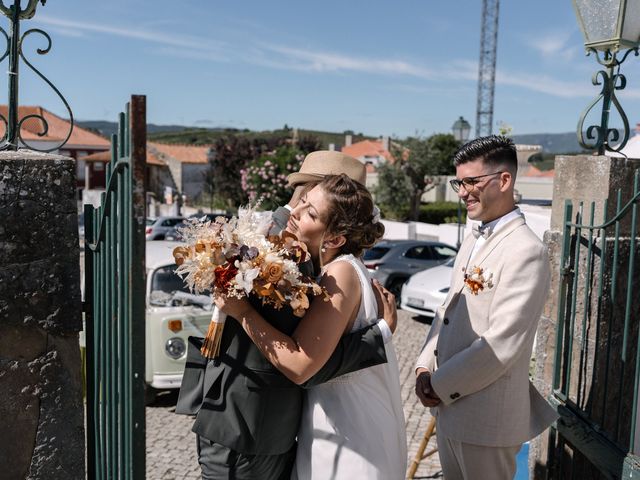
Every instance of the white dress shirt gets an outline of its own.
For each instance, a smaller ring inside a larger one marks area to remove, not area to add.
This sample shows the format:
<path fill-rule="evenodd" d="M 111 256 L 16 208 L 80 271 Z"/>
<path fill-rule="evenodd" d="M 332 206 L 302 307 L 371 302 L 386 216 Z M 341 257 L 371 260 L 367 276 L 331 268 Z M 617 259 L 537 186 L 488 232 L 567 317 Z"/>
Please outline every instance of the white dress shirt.
<path fill-rule="evenodd" d="M 523 215 L 517 206 L 515 209 L 501 217 L 485 224 L 482 224 L 482 228 L 483 227 L 489 228 L 492 235 L 494 233 L 511 220 L 518 217 Z M 482 236 L 477 238 L 469 260 L 470 261 L 484 244 L 486 243 L 487 239 Z"/>

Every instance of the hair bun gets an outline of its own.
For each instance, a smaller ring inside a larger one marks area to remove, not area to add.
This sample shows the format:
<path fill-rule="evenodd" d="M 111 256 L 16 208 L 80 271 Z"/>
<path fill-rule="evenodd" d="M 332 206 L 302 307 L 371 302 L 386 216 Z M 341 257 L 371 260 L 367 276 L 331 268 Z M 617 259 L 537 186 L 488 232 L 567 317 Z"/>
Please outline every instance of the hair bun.
<path fill-rule="evenodd" d="M 375 208 L 370 192 L 361 184 L 354 181 L 345 175 L 338 175 L 325 178 L 320 184 L 322 188 L 329 196 L 329 210 L 327 220 L 327 231 L 333 234 L 343 235 L 347 241 L 340 249 L 341 254 L 352 254 L 357 257 L 361 255 L 364 249 L 370 248 L 384 235 L 385 227 L 380 221 L 379 209 Z"/>

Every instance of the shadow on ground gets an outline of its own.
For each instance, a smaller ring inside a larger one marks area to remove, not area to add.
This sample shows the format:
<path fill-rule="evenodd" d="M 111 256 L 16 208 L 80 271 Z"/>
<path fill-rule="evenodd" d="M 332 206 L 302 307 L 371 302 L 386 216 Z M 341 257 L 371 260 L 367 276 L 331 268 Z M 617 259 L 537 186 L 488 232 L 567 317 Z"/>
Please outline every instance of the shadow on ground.
<path fill-rule="evenodd" d="M 424 324 L 431 325 L 433 320 L 433 317 L 424 316 L 420 315 L 414 315 L 413 317 L 412 315 L 412 320 Z"/>
<path fill-rule="evenodd" d="M 156 408 L 160 408 L 175 407 L 178 399 L 179 390 L 158 390 L 154 391 L 152 398 L 148 398 L 147 403 L 147 407 Z"/>

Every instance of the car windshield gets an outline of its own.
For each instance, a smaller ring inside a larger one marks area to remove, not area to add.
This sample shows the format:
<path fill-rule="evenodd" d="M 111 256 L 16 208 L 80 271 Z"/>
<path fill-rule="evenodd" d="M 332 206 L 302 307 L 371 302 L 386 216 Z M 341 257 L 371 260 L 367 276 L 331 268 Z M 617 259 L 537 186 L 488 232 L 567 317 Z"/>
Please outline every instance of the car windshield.
<path fill-rule="evenodd" d="M 156 220 L 157 219 L 151 218 L 146 218 L 146 226 L 150 226 L 153 225 Z"/>
<path fill-rule="evenodd" d="M 177 291 L 189 293 L 189 290 L 182 279 L 175 273 L 176 265 L 168 265 L 157 269 L 154 271 L 151 282 L 151 294 L 157 296 L 159 295 L 154 292 L 162 292 L 171 295 Z"/>
<path fill-rule="evenodd" d="M 389 247 L 374 246 L 364 252 L 363 260 L 377 260 L 383 257 L 390 249 Z"/>
<path fill-rule="evenodd" d="M 453 256 L 445 263 L 444 264 L 444 265 L 449 267 L 453 267 L 455 260 L 455 256 Z"/>

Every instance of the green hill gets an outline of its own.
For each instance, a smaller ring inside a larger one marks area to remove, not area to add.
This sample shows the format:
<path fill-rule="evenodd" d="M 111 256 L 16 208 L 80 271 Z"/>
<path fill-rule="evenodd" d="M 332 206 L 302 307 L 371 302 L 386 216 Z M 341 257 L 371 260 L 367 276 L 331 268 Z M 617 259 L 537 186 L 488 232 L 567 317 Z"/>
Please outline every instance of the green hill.
<path fill-rule="evenodd" d="M 259 138 L 280 138 L 293 136 L 293 129 L 286 127 L 281 129 L 262 131 L 252 131 L 248 129 L 224 128 L 208 128 L 188 127 L 176 125 L 157 125 L 151 123 L 147 125 L 148 140 L 165 143 L 203 145 L 215 143 L 216 140 L 224 136 L 233 135 L 250 139 Z M 353 143 L 366 139 L 375 139 L 362 133 L 357 134 L 351 131 L 340 133 L 302 129 L 298 129 L 298 137 L 313 136 L 318 138 L 324 148 L 328 148 L 331 143 L 337 148 L 343 147 L 345 140 L 345 135 L 351 134 Z M 105 121 L 77 121 L 78 125 L 96 132 L 108 138 L 117 131 L 117 123 Z"/>
<path fill-rule="evenodd" d="M 233 135 L 250 139 L 259 138 L 273 138 L 292 137 L 293 129 L 285 126 L 281 129 L 261 131 L 252 131 L 248 129 L 226 128 L 203 128 L 175 125 L 158 125 L 151 123 L 147 125 L 148 140 L 164 143 L 195 144 L 193 145 L 212 144 L 219 138 L 229 135 Z M 566 133 L 549 133 L 514 135 L 513 138 L 516 143 L 541 145 L 543 149 L 543 155 L 551 155 L 583 152 L 583 150 L 578 144 L 575 132 Z M 353 143 L 367 139 L 375 139 L 376 137 L 350 131 L 346 131 L 341 133 L 302 129 L 298 129 L 299 138 L 311 135 L 318 138 L 324 148 L 328 148 L 331 143 L 338 149 L 344 145 L 345 135 L 351 134 Z M 78 125 L 92 130 L 108 138 L 118 130 L 116 122 L 98 121 L 77 121 Z"/>

